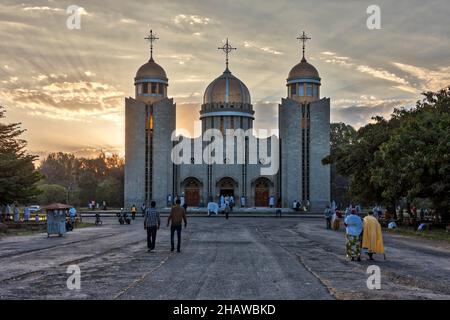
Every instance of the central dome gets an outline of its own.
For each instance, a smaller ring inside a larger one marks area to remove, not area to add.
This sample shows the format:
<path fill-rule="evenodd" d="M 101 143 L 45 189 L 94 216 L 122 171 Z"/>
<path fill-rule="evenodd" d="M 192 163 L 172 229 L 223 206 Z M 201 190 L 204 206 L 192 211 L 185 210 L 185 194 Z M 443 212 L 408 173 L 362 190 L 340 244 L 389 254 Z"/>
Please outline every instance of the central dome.
<path fill-rule="evenodd" d="M 288 81 L 296 78 L 313 78 L 321 80 L 320 79 L 319 74 L 316 68 L 312 65 L 308 63 L 304 57 L 303 58 L 300 63 L 299 63 L 293 67 L 289 73 L 288 77 Z"/>
<path fill-rule="evenodd" d="M 159 79 L 167 81 L 167 76 L 165 70 L 151 58 L 150 60 L 139 68 L 136 74 L 136 79 L 141 79 L 146 78 L 153 79 Z"/>
<path fill-rule="evenodd" d="M 204 103 L 227 103 L 231 104 L 235 103 L 239 104 L 241 103 L 245 104 L 246 103 L 250 104 L 251 102 L 249 90 L 243 82 L 231 74 L 231 73 L 227 68 L 222 75 L 217 78 L 209 84 L 205 91 L 204 98 Z"/>

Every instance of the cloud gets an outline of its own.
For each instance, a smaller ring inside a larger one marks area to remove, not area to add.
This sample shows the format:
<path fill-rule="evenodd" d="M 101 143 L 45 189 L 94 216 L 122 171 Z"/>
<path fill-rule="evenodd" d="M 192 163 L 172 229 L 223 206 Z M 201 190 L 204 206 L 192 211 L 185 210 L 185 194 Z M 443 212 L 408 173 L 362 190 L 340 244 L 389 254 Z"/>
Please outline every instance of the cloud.
<path fill-rule="evenodd" d="M 120 19 L 120 22 L 126 24 L 137 24 L 138 22 L 136 20 L 127 18 L 124 18 Z"/>
<path fill-rule="evenodd" d="M 404 86 L 410 84 L 406 80 L 394 74 L 382 69 L 378 69 L 365 65 L 359 65 L 358 67 L 357 65 L 357 70 L 363 73 L 366 73 L 380 79 L 386 80 L 397 83 Z"/>
<path fill-rule="evenodd" d="M 401 70 L 405 72 L 415 79 L 418 83 L 418 88 L 422 91 L 436 91 L 450 85 L 450 66 L 446 67 L 439 68 L 438 70 L 434 70 L 427 68 L 410 65 L 398 62 L 393 62 L 392 64 Z"/>
<path fill-rule="evenodd" d="M 174 23 L 176 24 L 180 24 L 199 25 L 206 25 L 210 23 L 211 19 L 207 17 L 203 17 L 196 15 L 191 15 L 179 14 L 173 18 Z"/>
<path fill-rule="evenodd" d="M 32 86 L 27 86 L 18 82 L 18 78 L 13 82 L 16 86 L 12 88 L 7 88 L 0 90 L 0 98 L 5 99 L 5 104 L 20 108 L 30 115 L 68 121 L 91 121 L 93 117 L 100 118 L 106 121 L 120 121 L 118 114 L 122 107 L 124 93 L 118 90 L 113 86 L 108 84 L 95 81 L 78 81 L 74 82 L 66 81 L 62 81 L 68 76 L 52 74 L 49 75 L 41 74 L 34 78 L 36 83 Z"/>
<path fill-rule="evenodd" d="M 249 41 L 244 41 L 244 47 L 247 48 L 254 48 L 264 52 L 269 53 L 275 55 L 282 55 L 283 53 L 284 52 L 278 51 L 270 47 L 264 46 L 259 45 Z"/>
<path fill-rule="evenodd" d="M 372 67 L 366 64 L 361 64 L 357 61 L 349 57 L 343 56 L 339 56 L 335 53 L 326 51 L 321 53 L 319 59 L 328 63 L 342 66 L 343 67 L 355 69 L 357 71 L 362 73 L 367 74 L 375 78 L 395 83 L 391 86 L 394 88 L 411 93 L 417 94 L 421 92 L 416 88 L 407 80 L 385 69 Z"/>
<path fill-rule="evenodd" d="M 358 128 L 368 123 L 373 116 L 382 116 L 386 118 L 390 118 L 394 108 L 410 108 L 414 106 L 415 102 L 414 100 L 402 99 L 378 99 L 373 96 L 361 96 L 361 99 L 356 100 L 344 99 L 332 101 L 331 116 L 331 122 L 343 122 Z"/>
<path fill-rule="evenodd" d="M 12 121 L 22 121 L 30 134 L 30 147 L 35 150 L 52 149 L 81 141 L 88 147 L 101 139 L 105 145 L 123 143 L 123 95 L 134 95 L 134 78 L 136 70 L 148 60 L 148 44 L 143 40 L 149 29 L 153 29 L 160 39 L 155 46 L 155 59 L 166 71 L 169 78 L 169 97 L 174 97 L 185 122 L 198 119 L 198 111 L 206 86 L 223 71 L 224 56 L 216 50 L 222 38 L 228 36 L 238 48 L 231 60 L 232 71 L 247 85 L 251 93 L 256 112 L 255 126 L 269 127 L 276 123 L 276 103 L 270 105 L 260 101 L 278 101 L 286 95 L 286 75 L 299 59 L 299 47 L 296 39 L 300 26 L 286 22 L 299 21 L 307 27 L 313 39 L 307 45 L 308 58 L 318 69 L 322 78 L 322 94 L 330 96 L 334 115 L 354 124 L 363 124 L 375 112 L 390 113 L 390 108 L 401 104 L 402 99 L 413 101 L 420 99 L 418 92 L 440 87 L 448 81 L 448 53 L 447 0 L 438 0 L 428 3 L 429 10 L 422 10 L 420 0 L 412 0 L 407 3 L 381 1 L 387 9 L 382 30 L 369 32 L 365 26 L 365 8 L 350 2 L 336 6 L 330 1 L 303 2 L 301 9 L 294 0 L 266 1 L 228 1 L 225 7 L 221 1 L 212 1 L 205 5 L 200 2 L 166 0 L 154 5 L 153 1 L 123 1 L 113 0 L 109 6 L 98 0 L 85 1 L 81 30 L 68 30 L 65 25 L 67 3 L 55 1 L 29 1 L 9 0 L 0 2 L 0 43 L 4 44 L 0 53 L 0 98 L 2 103 L 13 108 L 8 114 Z M 53 132 L 59 132 L 60 121 L 56 119 L 64 119 L 64 127 L 73 129 L 65 134 L 46 134 L 42 128 L 54 124 Z M 193 103 L 192 109 L 181 106 L 186 103 Z M 418 18 L 432 23 L 417 24 Z"/>
<path fill-rule="evenodd" d="M 44 12 L 60 12 L 65 10 L 58 8 L 53 8 L 46 6 L 36 6 L 34 7 L 25 7 L 21 10 L 26 11 Z"/>

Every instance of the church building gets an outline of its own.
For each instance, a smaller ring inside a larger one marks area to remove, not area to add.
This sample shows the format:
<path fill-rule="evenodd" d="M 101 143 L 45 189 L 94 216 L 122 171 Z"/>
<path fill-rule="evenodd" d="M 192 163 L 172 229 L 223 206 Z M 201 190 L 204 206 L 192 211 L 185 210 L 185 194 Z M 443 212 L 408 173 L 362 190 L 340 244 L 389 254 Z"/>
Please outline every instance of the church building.
<path fill-rule="evenodd" d="M 133 205 L 139 206 L 154 200 L 159 208 L 169 206 L 168 199 L 180 196 L 191 207 L 205 207 L 209 201 L 218 201 L 221 195 L 234 196 L 237 207 L 244 203 L 246 207 L 268 207 L 270 198 L 275 199 L 275 203 L 283 207 L 292 207 L 294 201 L 300 202 L 312 211 L 322 211 L 330 201 L 330 167 L 320 162 L 330 151 L 330 99 L 320 97 L 321 78 L 316 68 L 305 59 L 305 41 L 309 39 L 304 32 L 299 39 L 304 43 L 302 60 L 291 69 L 286 80 L 287 94 L 278 107 L 279 136 L 263 138 L 252 136 L 254 113 L 249 88 L 229 70 L 228 55 L 233 49 L 227 40 L 222 49 L 226 54 L 226 69 L 205 88 L 200 114 L 202 136 L 194 138 L 182 136 L 174 140 L 173 133 L 176 129 L 176 105 L 173 99 L 168 97 L 169 80 L 165 70 L 153 59 L 153 42 L 157 39 L 151 31 L 148 39 L 151 45 L 150 60 L 139 68 L 134 79 L 135 97 L 125 98 L 125 205 L 128 209 Z M 229 129 L 251 132 L 242 142 L 231 146 L 224 144 L 223 159 L 222 163 L 209 163 L 195 157 L 196 145 L 207 150 L 209 142 L 205 137 L 211 129 L 216 129 L 225 136 Z M 179 143 L 192 146 L 187 162 L 175 163 L 172 153 Z M 269 166 L 269 162 L 277 163 L 276 171 L 269 174 L 263 172 Z M 228 157 L 227 147 L 235 149 L 232 157 Z M 257 160 L 251 162 L 253 149 L 257 153 Z M 237 161 L 240 153 L 243 161 Z"/>

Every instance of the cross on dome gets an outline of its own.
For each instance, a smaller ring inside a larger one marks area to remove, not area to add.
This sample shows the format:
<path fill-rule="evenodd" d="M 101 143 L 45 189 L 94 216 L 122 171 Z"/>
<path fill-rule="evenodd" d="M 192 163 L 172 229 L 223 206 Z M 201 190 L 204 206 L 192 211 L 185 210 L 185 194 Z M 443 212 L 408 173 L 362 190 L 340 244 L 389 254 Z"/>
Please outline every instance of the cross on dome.
<path fill-rule="evenodd" d="M 303 59 L 302 60 L 306 59 L 305 58 L 305 43 L 309 40 L 311 40 L 311 38 L 307 36 L 307 35 L 304 30 L 302 34 L 300 37 L 298 37 L 296 38 L 302 42 L 303 55 Z"/>
<path fill-rule="evenodd" d="M 229 58 L 228 57 L 229 53 L 233 52 L 231 51 L 233 50 L 237 50 L 237 48 L 233 48 L 229 42 L 228 43 L 228 38 L 226 38 L 226 42 L 222 47 L 218 47 L 218 50 L 222 50 L 226 55 L 226 71 L 228 71 Z"/>
<path fill-rule="evenodd" d="M 149 35 L 145 38 L 144 39 L 149 41 L 150 43 L 150 52 L 151 56 L 150 57 L 150 61 L 153 61 L 153 42 L 154 42 L 159 39 L 156 35 L 154 35 L 152 31 L 151 29 Z"/>

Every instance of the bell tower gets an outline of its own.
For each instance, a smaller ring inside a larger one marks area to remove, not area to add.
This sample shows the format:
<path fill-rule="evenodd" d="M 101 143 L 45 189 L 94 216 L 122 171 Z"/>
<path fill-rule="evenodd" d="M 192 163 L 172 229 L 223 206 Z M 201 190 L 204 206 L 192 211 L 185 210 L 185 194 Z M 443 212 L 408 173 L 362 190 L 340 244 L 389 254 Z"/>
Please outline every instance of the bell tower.
<path fill-rule="evenodd" d="M 155 62 L 153 55 L 153 44 L 158 39 L 151 29 L 149 34 L 145 39 L 150 42 L 150 60 L 139 68 L 134 79 L 135 89 L 135 98 L 126 98 L 125 113 L 125 128 L 126 132 L 125 143 L 125 205 L 127 209 L 133 204 L 139 207 L 144 203 L 149 206 L 151 201 L 156 201 L 157 207 L 165 207 L 167 195 L 173 194 L 173 167 L 171 159 L 172 144 L 171 137 L 173 131 L 175 131 L 176 107 L 172 100 L 167 97 L 168 80 L 165 70 Z"/>
<path fill-rule="evenodd" d="M 314 66 L 307 62 L 305 55 L 305 42 L 312 39 L 303 32 L 297 39 L 302 42 L 302 60 L 290 70 L 287 80 L 287 96 L 279 106 L 279 127 L 281 155 L 281 178 L 280 182 L 283 206 L 288 207 L 292 206 L 293 201 L 299 201 L 312 210 L 323 210 L 330 200 L 330 167 L 322 165 L 321 160 L 329 154 L 330 126 L 330 99 L 320 97 L 321 79 L 317 70 Z"/>

